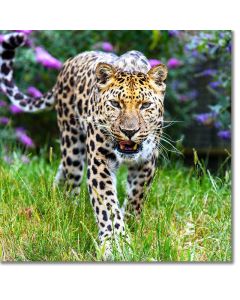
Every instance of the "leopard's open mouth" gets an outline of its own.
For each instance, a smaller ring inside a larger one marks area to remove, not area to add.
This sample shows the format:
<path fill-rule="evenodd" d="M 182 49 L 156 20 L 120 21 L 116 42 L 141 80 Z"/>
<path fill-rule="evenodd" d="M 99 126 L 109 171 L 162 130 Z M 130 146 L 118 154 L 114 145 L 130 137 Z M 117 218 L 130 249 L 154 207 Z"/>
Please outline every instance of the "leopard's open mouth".
<path fill-rule="evenodd" d="M 138 153 L 141 149 L 141 144 L 138 144 L 132 141 L 128 140 L 126 141 L 119 141 L 117 144 L 117 149 L 120 153 L 129 154 L 133 154 Z"/>

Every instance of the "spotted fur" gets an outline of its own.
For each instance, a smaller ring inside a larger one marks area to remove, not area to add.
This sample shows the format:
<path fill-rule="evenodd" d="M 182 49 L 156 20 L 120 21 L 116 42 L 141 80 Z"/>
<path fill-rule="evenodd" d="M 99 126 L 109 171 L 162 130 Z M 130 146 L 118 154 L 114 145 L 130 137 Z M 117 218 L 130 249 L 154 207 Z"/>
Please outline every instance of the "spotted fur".
<path fill-rule="evenodd" d="M 68 60 L 63 66 L 52 91 L 39 98 L 32 98 L 23 94 L 13 82 L 13 73 L 12 68 L 15 48 L 24 44 L 24 35 L 18 33 L 5 36 L 4 41 L 0 47 L 0 69 L 0 87 L 12 102 L 25 111 L 34 112 L 55 106 L 57 112 L 61 141 L 61 149 L 62 157 L 55 183 L 63 181 L 73 188 L 75 194 L 79 193 L 79 187 L 82 179 L 85 162 L 87 166 L 87 180 L 89 193 L 99 229 L 100 242 L 106 246 L 106 258 L 111 252 L 111 245 L 110 241 L 112 237 L 125 236 L 124 216 L 117 198 L 115 173 L 120 164 L 127 164 L 129 168 L 127 183 L 128 187 L 129 208 L 138 216 L 143 207 L 144 193 L 151 183 L 154 174 L 158 152 L 158 144 L 162 133 L 163 115 L 164 110 L 163 103 L 166 86 L 164 82 L 168 72 L 164 65 L 159 65 L 151 69 L 148 61 L 144 55 L 137 51 L 130 51 L 119 57 L 113 54 L 93 51 L 82 53 Z M 138 151 L 133 151 L 133 147 L 137 147 Z M 120 151 L 119 144 L 124 150 Z"/>

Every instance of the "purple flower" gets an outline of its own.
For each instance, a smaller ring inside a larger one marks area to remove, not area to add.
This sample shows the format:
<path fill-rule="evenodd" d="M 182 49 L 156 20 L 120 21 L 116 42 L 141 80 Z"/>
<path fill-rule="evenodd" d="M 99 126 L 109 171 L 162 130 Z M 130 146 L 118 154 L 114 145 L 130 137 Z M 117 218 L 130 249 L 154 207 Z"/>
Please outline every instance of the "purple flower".
<path fill-rule="evenodd" d="M 182 65 L 182 62 L 176 58 L 170 58 L 167 63 L 167 65 L 169 69 L 173 69 L 177 68 Z"/>
<path fill-rule="evenodd" d="M 10 164 L 14 161 L 13 160 L 10 156 L 5 155 L 3 158 L 3 159 L 6 163 Z"/>
<path fill-rule="evenodd" d="M 187 102 L 193 100 L 197 97 L 198 93 L 196 90 L 192 90 L 183 95 L 179 95 L 179 101 L 185 103 L 183 102 Z"/>
<path fill-rule="evenodd" d="M 0 117 L 0 124 L 5 125 L 9 124 L 10 120 L 9 118 L 5 117 Z"/>
<path fill-rule="evenodd" d="M 151 67 L 153 67 L 159 64 L 161 64 L 161 61 L 157 59 L 150 59 L 148 60 Z"/>
<path fill-rule="evenodd" d="M 114 48 L 113 49 L 113 45 L 109 42 L 103 42 L 102 45 L 102 49 L 107 52 L 112 52 Z"/>
<path fill-rule="evenodd" d="M 22 163 L 27 164 L 31 161 L 30 160 L 26 155 L 22 155 L 21 158 Z"/>
<path fill-rule="evenodd" d="M 36 47 L 35 49 L 36 57 L 36 61 L 41 64 L 45 67 L 48 68 L 56 69 L 60 69 L 62 67 L 62 63 L 58 60 L 49 54 L 44 48 L 40 47 Z"/>
<path fill-rule="evenodd" d="M 168 30 L 168 33 L 170 37 L 178 37 L 180 35 L 181 31 L 179 30 Z"/>
<path fill-rule="evenodd" d="M 22 134 L 19 138 L 19 139 L 26 147 L 33 148 L 34 146 L 34 144 L 31 138 L 25 134 Z"/>
<path fill-rule="evenodd" d="M 40 98 L 42 95 L 42 93 L 36 88 L 32 86 L 28 87 L 27 91 L 29 95 L 36 98 Z"/>
<path fill-rule="evenodd" d="M 12 164 L 14 162 L 14 158 L 13 156 L 5 155 L 3 158 L 4 161 L 8 164 Z M 20 159 L 23 164 L 28 164 L 30 161 L 30 159 L 25 155 L 21 155 Z"/>
<path fill-rule="evenodd" d="M 32 47 L 33 48 L 34 47 L 34 43 L 32 39 L 28 38 L 25 40 L 25 46 Z"/>
<path fill-rule="evenodd" d="M 200 33 L 200 38 L 210 40 L 214 37 L 213 36 L 211 33 L 201 32 Z"/>
<path fill-rule="evenodd" d="M 218 137 L 219 137 L 224 140 L 228 140 L 231 139 L 231 134 L 230 130 L 222 130 L 217 133 Z"/>
<path fill-rule="evenodd" d="M 220 32 L 219 35 L 220 38 L 224 38 L 225 37 L 225 33 L 224 32 Z"/>
<path fill-rule="evenodd" d="M 208 69 L 204 70 L 204 71 L 200 73 L 200 75 L 205 76 L 214 76 L 215 75 L 217 71 L 213 69 Z"/>
<path fill-rule="evenodd" d="M 0 42 L 1 44 L 4 40 L 4 35 L 0 35 Z"/>
<path fill-rule="evenodd" d="M 34 31 L 32 30 L 15 30 L 16 32 L 20 32 L 26 34 L 24 35 L 28 35 L 32 33 Z"/>
<path fill-rule="evenodd" d="M 173 80 L 171 84 L 172 88 L 172 89 L 177 90 L 180 86 L 181 84 L 179 80 Z"/>
<path fill-rule="evenodd" d="M 192 90 L 188 92 L 187 95 L 190 100 L 191 100 L 195 99 L 198 95 L 198 91 L 196 90 Z"/>
<path fill-rule="evenodd" d="M 17 127 L 16 130 L 16 132 L 23 133 L 27 132 L 26 131 L 23 127 Z"/>
<path fill-rule="evenodd" d="M 190 51 L 194 50 L 195 49 L 199 46 L 200 43 L 201 45 L 201 40 L 199 36 L 192 36 L 191 39 L 191 41 L 184 46 L 185 50 Z"/>
<path fill-rule="evenodd" d="M 179 101 L 185 103 L 183 102 L 188 102 L 190 100 L 188 96 L 186 95 L 180 95 L 179 97 Z"/>
<path fill-rule="evenodd" d="M 8 104 L 4 101 L 0 100 L 0 107 L 6 107 L 7 105 Z"/>
<path fill-rule="evenodd" d="M 229 44 L 227 46 L 227 50 L 230 54 L 231 53 L 232 47 L 232 45 L 230 41 Z"/>
<path fill-rule="evenodd" d="M 10 105 L 9 109 L 12 114 L 18 114 L 23 112 L 23 110 L 17 106 L 13 104 L 11 105 Z"/>
<path fill-rule="evenodd" d="M 220 129 L 222 127 L 222 123 L 220 121 L 216 121 L 214 124 L 214 126 L 216 129 Z"/>
<path fill-rule="evenodd" d="M 198 114 L 195 116 L 195 120 L 199 123 L 205 125 L 213 125 L 214 122 L 216 117 L 216 113 L 201 113 L 203 114 Z"/>
<path fill-rule="evenodd" d="M 35 146 L 31 138 L 26 134 L 24 129 L 20 128 L 17 128 L 16 131 L 16 136 L 20 142 L 24 144 L 27 148 L 34 148 Z"/>
<path fill-rule="evenodd" d="M 191 54 L 193 58 L 198 58 L 203 56 L 196 50 L 193 50 L 191 53 Z"/>
<path fill-rule="evenodd" d="M 214 89 L 220 86 L 221 84 L 221 82 L 219 81 L 213 81 L 215 82 L 211 82 L 210 81 L 209 86 Z"/>

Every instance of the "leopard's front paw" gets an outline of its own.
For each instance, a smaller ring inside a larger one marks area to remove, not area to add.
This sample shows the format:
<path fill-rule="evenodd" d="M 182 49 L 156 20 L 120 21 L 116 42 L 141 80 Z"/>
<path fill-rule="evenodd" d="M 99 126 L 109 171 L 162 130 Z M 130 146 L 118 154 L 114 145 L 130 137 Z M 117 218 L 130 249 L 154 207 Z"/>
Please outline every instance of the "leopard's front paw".
<path fill-rule="evenodd" d="M 124 236 L 113 236 L 108 238 L 101 242 L 99 250 L 100 258 L 104 261 L 128 261 L 129 259 L 132 255 L 132 250 L 131 248 L 130 239 L 128 235 L 124 235 Z"/>
<path fill-rule="evenodd" d="M 110 240 L 106 240 L 102 242 L 99 249 L 100 259 L 104 261 L 114 261 L 114 257 L 112 244 Z"/>

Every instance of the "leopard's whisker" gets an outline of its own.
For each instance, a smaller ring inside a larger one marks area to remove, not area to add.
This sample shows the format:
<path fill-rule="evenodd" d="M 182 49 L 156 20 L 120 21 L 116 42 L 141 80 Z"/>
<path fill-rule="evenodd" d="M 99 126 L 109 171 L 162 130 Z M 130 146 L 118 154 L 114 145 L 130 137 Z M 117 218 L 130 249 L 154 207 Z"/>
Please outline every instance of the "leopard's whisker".
<path fill-rule="evenodd" d="M 162 137 L 170 142 L 175 143 L 181 142 L 182 140 L 182 138 L 180 138 L 177 140 L 172 140 L 170 136 L 167 134 L 163 132 L 162 135 Z"/>
<path fill-rule="evenodd" d="M 174 149 L 172 150 L 173 149 L 169 149 L 165 147 L 168 151 L 181 155 L 183 155 L 182 152 L 177 149 L 173 144 L 162 137 L 161 137 L 160 143 L 162 144 L 160 145 L 164 145 L 161 143 L 161 141 L 163 141 L 168 144 Z"/>
<path fill-rule="evenodd" d="M 164 152 L 167 156 L 168 154 L 168 153 L 160 143 L 158 146 L 160 156 L 162 156 L 167 163 L 169 160 L 169 158 L 164 155 Z"/>

